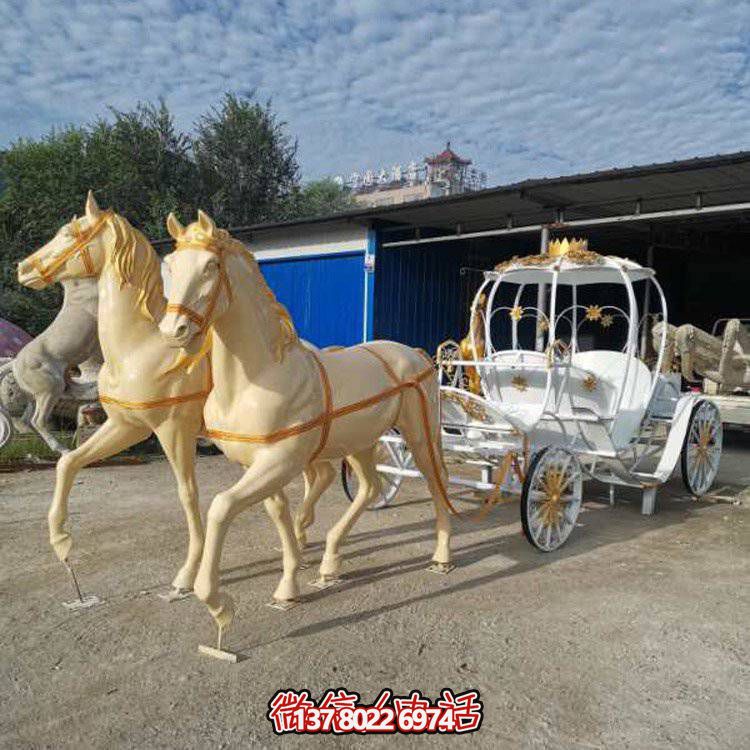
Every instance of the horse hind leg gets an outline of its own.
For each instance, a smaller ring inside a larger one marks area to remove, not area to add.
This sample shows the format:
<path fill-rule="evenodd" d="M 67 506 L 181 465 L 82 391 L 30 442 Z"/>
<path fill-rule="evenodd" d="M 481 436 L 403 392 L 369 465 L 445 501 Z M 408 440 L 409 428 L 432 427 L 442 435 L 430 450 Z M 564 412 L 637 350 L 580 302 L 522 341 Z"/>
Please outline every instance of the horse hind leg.
<path fill-rule="evenodd" d="M 46 392 L 36 395 L 34 410 L 32 415 L 28 423 L 32 428 L 41 438 L 50 449 L 61 455 L 67 453 L 68 449 L 58 441 L 52 433 L 49 426 L 49 420 L 55 405 L 59 399 L 59 394 L 52 392 Z"/>
<path fill-rule="evenodd" d="M 321 584 L 329 583 L 338 579 L 341 565 L 340 546 L 347 536 L 356 521 L 368 505 L 375 501 L 381 494 L 381 482 L 377 472 L 375 456 L 375 445 L 363 451 L 346 457 L 359 479 L 359 486 L 357 494 L 352 502 L 338 522 L 328 531 L 326 539 L 326 546 L 319 570 Z"/>
<path fill-rule="evenodd" d="M 305 472 L 305 496 L 294 518 L 294 531 L 301 550 L 307 545 L 306 529 L 310 527 L 315 519 L 315 509 L 316 503 L 335 478 L 335 472 L 330 462 L 326 461 L 321 461 L 308 468 Z"/>
<path fill-rule="evenodd" d="M 411 392 L 404 395 L 402 406 L 397 425 L 413 457 L 415 464 L 426 479 L 434 505 L 436 517 L 436 546 L 430 569 L 435 572 L 446 573 L 452 569 L 450 544 L 451 540 L 451 527 L 450 510 L 447 499 L 447 473 L 443 464 L 436 411 L 427 406 L 428 413 L 423 416 L 421 399 L 417 393 Z M 425 427 L 425 415 L 428 419 Z"/>

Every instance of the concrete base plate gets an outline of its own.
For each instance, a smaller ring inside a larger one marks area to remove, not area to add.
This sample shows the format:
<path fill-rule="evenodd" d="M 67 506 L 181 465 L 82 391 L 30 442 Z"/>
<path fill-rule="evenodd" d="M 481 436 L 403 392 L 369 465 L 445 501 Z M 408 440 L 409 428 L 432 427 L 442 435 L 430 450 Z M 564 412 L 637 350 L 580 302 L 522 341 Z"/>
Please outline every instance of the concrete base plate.
<path fill-rule="evenodd" d="M 190 597 L 194 594 L 191 590 L 179 589 L 174 589 L 174 588 L 167 592 L 157 594 L 158 598 L 169 603 L 185 599 Z"/>
<path fill-rule="evenodd" d="M 198 648 L 199 653 L 208 656 L 231 663 L 237 663 L 242 660 L 239 654 L 221 649 L 204 645 L 199 645 Z"/>
<path fill-rule="evenodd" d="M 450 573 L 454 568 L 455 570 L 455 565 L 451 563 L 436 563 L 434 562 L 428 566 L 427 570 L 434 573 L 438 574 L 443 575 Z"/>
<path fill-rule="evenodd" d="M 346 579 L 340 578 L 319 578 L 315 580 L 310 582 L 309 581 L 309 585 L 316 588 L 320 590 L 324 590 L 333 587 L 338 586 L 344 583 Z"/>
<path fill-rule="evenodd" d="M 266 603 L 266 606 L 282 611 L 286 611 L 298 605 L 300 603 L 296 600 L 273 600 L 270 602 Z"/>
<path fill-rule="evenodd" d="M 61 605 L 70 611 L 92 608 L 105 602 L 95 595 L 85 595 L 82 599 L 78 599 L 68 602 L 63 602 Z"/>

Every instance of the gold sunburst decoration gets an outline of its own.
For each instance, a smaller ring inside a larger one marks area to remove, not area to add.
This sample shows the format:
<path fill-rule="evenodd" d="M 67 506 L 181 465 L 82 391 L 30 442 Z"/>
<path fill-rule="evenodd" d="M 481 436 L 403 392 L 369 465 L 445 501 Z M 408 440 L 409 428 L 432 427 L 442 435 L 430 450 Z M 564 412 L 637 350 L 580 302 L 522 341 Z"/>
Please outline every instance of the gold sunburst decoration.
<path fill-rule="evenodd" d="M 705 423 L 699 426 L 698 442 L 695 443 L 696 461 L 701 466 L 709 462 L 709 454 L 711 451 L 711 443 L 713 436 L 713 427 L 711 423 Z"/>
<path fill-rule="evenodd" d="M 589 392 L 593 392 L 597 387 L 597 379 L 592 375 L 588 375 L 582 382 L 584 389 Z"/>
<path fill-rule="evenodd" d="M 548 319 L 544 318 L 539 321 L 538 326 L 538 331 L 541 332 L 546 332 L 549 328 L 549 324 Z"/>
<path fill-rule="evenodd" d="M 602 319 L 602 310 L 601 306 L 597 305 L 589 305 L 586 309 L 585 319 L 591 321 L 596 321 Z"/>
<path fill-rule="evenodd" d="M 509 315 L 514 321 L 518 321 L 522 318 L 524 311 L 523 307 L 517 305 L 509 310 Z"/>
<path fill-rule="evenodd" d="M 543 479 L 541 483 L 541 487 L 544 497 L 539 507 L 539 513 L 540 519 L 543 525 L 548 528 L 554 525 L 558 525 L 563 517 L 564 507 L 567 501 L 563 498 L 563 494 L 567 487 L 568 483 L 564 480 L 564 476 L 561 470 L 550 467 L 546 471 Z"/>
<path fill-rule="evenodd" d="M 601 316 L 600 325 L 605 329 L 610 327 L 613 323 L 613 316 L 610 314 L 605 314 Z"/>
<path fill-rule="evenodd" d="M 528 387 L 528 381 L 522 376 L 518 375 L 512 378 L 511 384 L 518 391 L 522 392 L 526 391 Z"/>

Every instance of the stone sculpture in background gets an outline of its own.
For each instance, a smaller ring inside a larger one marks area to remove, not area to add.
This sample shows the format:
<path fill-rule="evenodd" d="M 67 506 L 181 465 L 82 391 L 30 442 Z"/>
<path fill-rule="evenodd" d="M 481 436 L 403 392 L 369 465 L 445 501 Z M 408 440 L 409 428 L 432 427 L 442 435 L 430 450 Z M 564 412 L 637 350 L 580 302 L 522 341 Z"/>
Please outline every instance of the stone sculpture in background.
<path fill-rule="evenodd" d="M 78 407 L 97 401 L 97 376 L 103 361 L 97 335 L 97 313 L 98 295 L 96 279 L 82 278 L 63 281 L 64 301 L 60 311 L 48 328 L 24 346 L 17 355 L 0 366 L 0 447 L 11 439 L 12 433 L 11 417 L 17 418 L 25 427 L 36 432 L 53 451 L 62 454 L 67 450 L 52 433 L 49 420 L 57 406 L 75 420 Z"/>
<path fill-rule="evenodd" d="M 688 382 L 696 382 L 705 379 L 714 384 L 711 388 L 712 392 L 728 393 L 737 389 L 750 390 L 750 332 L 739 319 L 729 319 L 726 324 L 722 337 L 714 336 L 692 325 L 687 324 L 677 327 L 667 324 L 667 351 L 679 358 L 682 375 Z M 652 336 L 655 342 L 660 338 L 664 323 L 660 322 L 652 328 Z M 664 367 L 669 368 L 671 357 L 665 356 Z"/>

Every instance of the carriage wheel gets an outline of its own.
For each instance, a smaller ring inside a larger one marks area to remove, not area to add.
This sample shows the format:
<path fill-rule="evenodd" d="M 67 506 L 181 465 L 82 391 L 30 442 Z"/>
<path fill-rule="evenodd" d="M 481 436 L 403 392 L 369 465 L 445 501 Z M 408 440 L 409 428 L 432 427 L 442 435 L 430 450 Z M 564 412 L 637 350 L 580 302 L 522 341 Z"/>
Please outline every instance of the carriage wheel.
<path fill-rule="evenodd" d="M 723 431 L 720 413 L 715 404 L 706 400 L 701 400 L 693 408 L 681 454 L 681 466 L 683 482 L 685 486 L 692 495 L 699 497 L 706 493 L 713 483 L 718 471 L 722 449 Z"/>
<path fill-rule="evenodd" d="M 0 406 L 0 448 L 4 447 L 12 439 L 14 432 L 13 424 L 10 415 L 6 412 L 4 408 Z"/>
<path fill-rule="evenodd" d="M 404 443 L 379 442 L 376 452 L 376 462 L 393 466 L 397 468 L 413 468 L 413 461 L 411 453 Z M 391 474 L 379 473 L 382 484 L 381 496 L 371 505 L 370 509 L 380 509 L 388 506 L 397 494 L 403 480 L 402 476 Z M 353 501 L 358 489 L 358 480 L 356 474 L 346 460 L 342 460 L 341 475 L 343 488 L 349 501 Z M 398 430 L 391 430 L 386 434 L 398 436 Z"/>
<path fill-rule="evenodd" d="M 566 541 L 576 523 L 582 501 L 582 471 L 578 459 L 566 449 L 559 447 L 548 447 L 541 450 L 531 461 L 523 486 L 521 500 L 521 515 L 523 531 L 529 542 L 539 550 L 547 552 L 557 549 Z"/>

